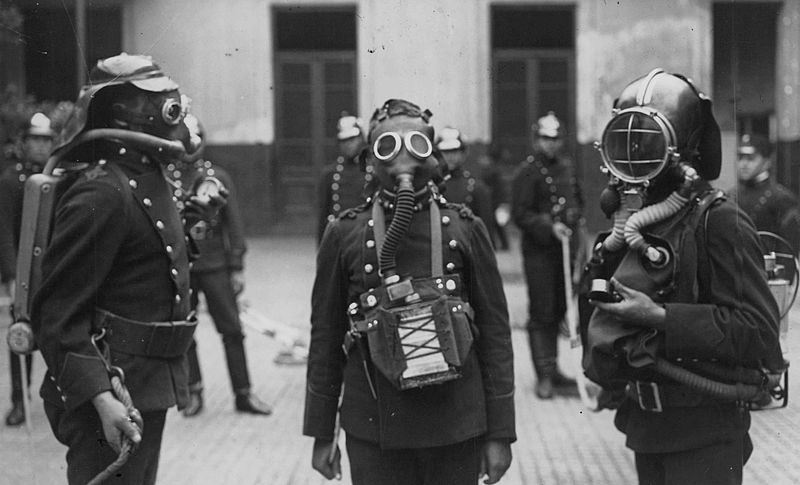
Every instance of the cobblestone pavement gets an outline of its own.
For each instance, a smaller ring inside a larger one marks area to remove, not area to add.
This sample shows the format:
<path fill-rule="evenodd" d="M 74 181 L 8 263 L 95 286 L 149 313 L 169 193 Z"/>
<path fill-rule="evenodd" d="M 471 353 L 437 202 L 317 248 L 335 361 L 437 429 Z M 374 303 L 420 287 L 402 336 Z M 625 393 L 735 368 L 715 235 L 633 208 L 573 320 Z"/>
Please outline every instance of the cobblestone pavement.
<path fill-rule="evenodd" d="M 174 409 L 168 414 L 158 484 L 302 485 L 326 483 L 310 466 L 311 439 L 301 436 L 305 371 L 302 365 L 277 365 L 272 361 L 284 348 L 286 342 L 307 333 L 315 247 L 311 238 L 263 238 L 251 240 L 246 272 L 248 285 L 243 299 L 272 322 L 282 322 L 276 337 L 267 337 L 249 328 L 246 343 L 254 390 L 276 408 L 271 417 L 256 417 L 235 413 L 220 340 L 206 314 L 201 316 L 198 339 L 206 390 L 206 410 L 197 418 L 185 419 Z M 534 378 L 523 325 L 527 303 L 518 250 L 498 254 L 511 314 L 516 364 L 518 441 L 513 445 L 514 461 L 502 483 L 511 485 L 610 484 L 636 483 L 632 455 L 624 446 L 624 437 L 613 428 L 611 412 L 594 413 L 583 407 L 575 397 L 558 397 L 548 402 L 537 400 L 532 393 Z M 43 363 L 39 355 L 34 360 L 32 429 L 0 427 L 0 484 L 65 484 L 65 448 L 54 440 L 48 426 L 36 390 L 43 376 Z M 753 413 L 752 432 L 756 451 L 745 469 L 745 484 L 778 485 L 800 483 L 800 407 L 796 394 L 786 410 Z M 10 392 L 6 352 L 0 358 L 0 411 L 5 412 Z M 567 373 L 575 371 L 566 342 L 562 342 L 562 365 Z M 790 345 L 800 352 L 800 328 L 795 328 Z M 797 327 L 800 311 L 795 307 L 792 324 Z M 800 389 L 796 375 L 792 374 L 792 389 Z M 349 483 L 345 458 L 343 483 Z"/>

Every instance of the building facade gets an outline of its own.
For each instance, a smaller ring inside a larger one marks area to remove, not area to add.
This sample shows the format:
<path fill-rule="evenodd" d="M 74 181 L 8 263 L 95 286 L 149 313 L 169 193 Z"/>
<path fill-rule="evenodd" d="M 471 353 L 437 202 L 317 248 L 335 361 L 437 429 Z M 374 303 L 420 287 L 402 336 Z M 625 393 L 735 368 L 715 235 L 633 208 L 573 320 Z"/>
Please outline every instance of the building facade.
<path fill-rule="evenodd" d="M 210 157 L 227 168 L 236 179 L 250 232 L 313 232 L 314 186 L 325 163 L 336 157 L 335 122 L 343 110 L 366 118 L 387 98 L 406 98 L 432 110 L 435 127 L 457 126 L 474 146 L 473 156 L 493 140 L 508 148 L 517 162 L 526 154 L 530 124 L 551 109 L 566 122 L 569 139 L 590 204 L 590 226 L 595 230 L 609 225 L 593 202 L 605 183 L 600 158 L 592 146 L 608 120 L 614 97 L 626 83 L 656 67 L 689 75 L 715 102 L 715 112 L 722 127 L 725 158 L 720 187 L 733 186 L 736 134 L 748 131 L 764 132 L 779 144 L 778 177 L 797 191 L 800 180 L 800 0 L 738 2 L 703 0 L 620 0 L 513 0 L 238 0 L 230 3 L 211 0 L 131 0 L 124 2 L 87 2 L 88 11 L 112 7 L 119 19 L 118 43 L 125 52 L 151 54 L 194 100 L 192 110 L 206 125 Z M 51 7 L 45 2 L 31 2 L 22 12 Z M 85 44 L 93 43 L 91 28 Z M 503 168 L 510 174 L 516 162 Z"/>

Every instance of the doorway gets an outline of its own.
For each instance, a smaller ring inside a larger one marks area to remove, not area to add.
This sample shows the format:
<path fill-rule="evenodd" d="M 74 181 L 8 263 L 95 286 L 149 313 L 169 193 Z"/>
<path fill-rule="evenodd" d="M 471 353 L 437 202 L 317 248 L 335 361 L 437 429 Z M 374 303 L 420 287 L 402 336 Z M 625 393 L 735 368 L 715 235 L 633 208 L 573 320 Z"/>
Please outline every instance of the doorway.
<path fill-rule="evenodd" d="M 275 53 L 275 93 L 276 120 L 273 199 L 277 219 L 275 227 L 277 231 L 293 233 L 311 234 L 314 230 L 316 185 L 326 163 L 334 162 L 337 154 L 336 123 L 343 112 L 357 114 L 356 34 L 355 8 L 309 10 L 293 8 L 281 8 L 274 11 Z"/>

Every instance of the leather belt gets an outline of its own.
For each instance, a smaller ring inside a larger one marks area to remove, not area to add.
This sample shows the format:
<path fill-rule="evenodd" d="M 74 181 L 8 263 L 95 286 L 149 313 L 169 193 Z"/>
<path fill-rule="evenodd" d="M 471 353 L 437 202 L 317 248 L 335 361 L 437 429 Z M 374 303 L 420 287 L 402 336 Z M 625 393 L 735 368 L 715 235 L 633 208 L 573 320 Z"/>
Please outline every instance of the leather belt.
<path fill-rule="evenodd" d="M 665 408 L 676 407 L 694 407 L 706 405 L 722 404 L 724 401 L 707 396 L 682 385 L 662 384 L 654 382 L 638 381 L 629 381 L 625 389 L 627 397 L 637 403 L 642 410 L 659 413 Z"/>
<path fill-rule="evenodd" d="M 95 325 L 106 330 L 105 340 L 110 348 L 114 351 L 132 355 L 161 358 L 176 358 L 185 354 L 192 342 L 197 320 L 193 311 L 186 320 L 159 322 L 143 322 L 125 318 L 101 309 L 95 309 Z"/>

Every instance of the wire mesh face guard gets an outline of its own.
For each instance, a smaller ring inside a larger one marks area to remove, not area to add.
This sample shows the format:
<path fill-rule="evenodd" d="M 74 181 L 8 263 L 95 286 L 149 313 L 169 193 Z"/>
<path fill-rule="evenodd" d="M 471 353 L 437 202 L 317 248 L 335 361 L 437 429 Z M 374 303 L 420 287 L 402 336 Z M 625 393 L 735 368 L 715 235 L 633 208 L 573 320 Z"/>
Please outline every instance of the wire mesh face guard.
<path fill-rule="evenodd" d="M 414 130 L 406 133 L 401 137 L 400 133 L 394 132 L 387 132 L 383 133 L 377 138 L 373 144 L 372 150 L 375 157 L 382 162 L 388 162 L 396 158 L 404 146 L 409 153 L 417 159 L 424 160 L 431 156 L 433 150 L 433 146 L 429 137 L 422 132 Z"/>
<path fill-rule="evenodd" d="M 675 132 L 669 120 L 656 109 L 644 107 L 632 107 L 620 111 L 609 121 L 604 130 L 601 143 L 599 147 L 604 164 L 613 175 L 625 182 L 640 184 L 651 180 L 660 174 L 676 153 L 677 142 Z"/>

